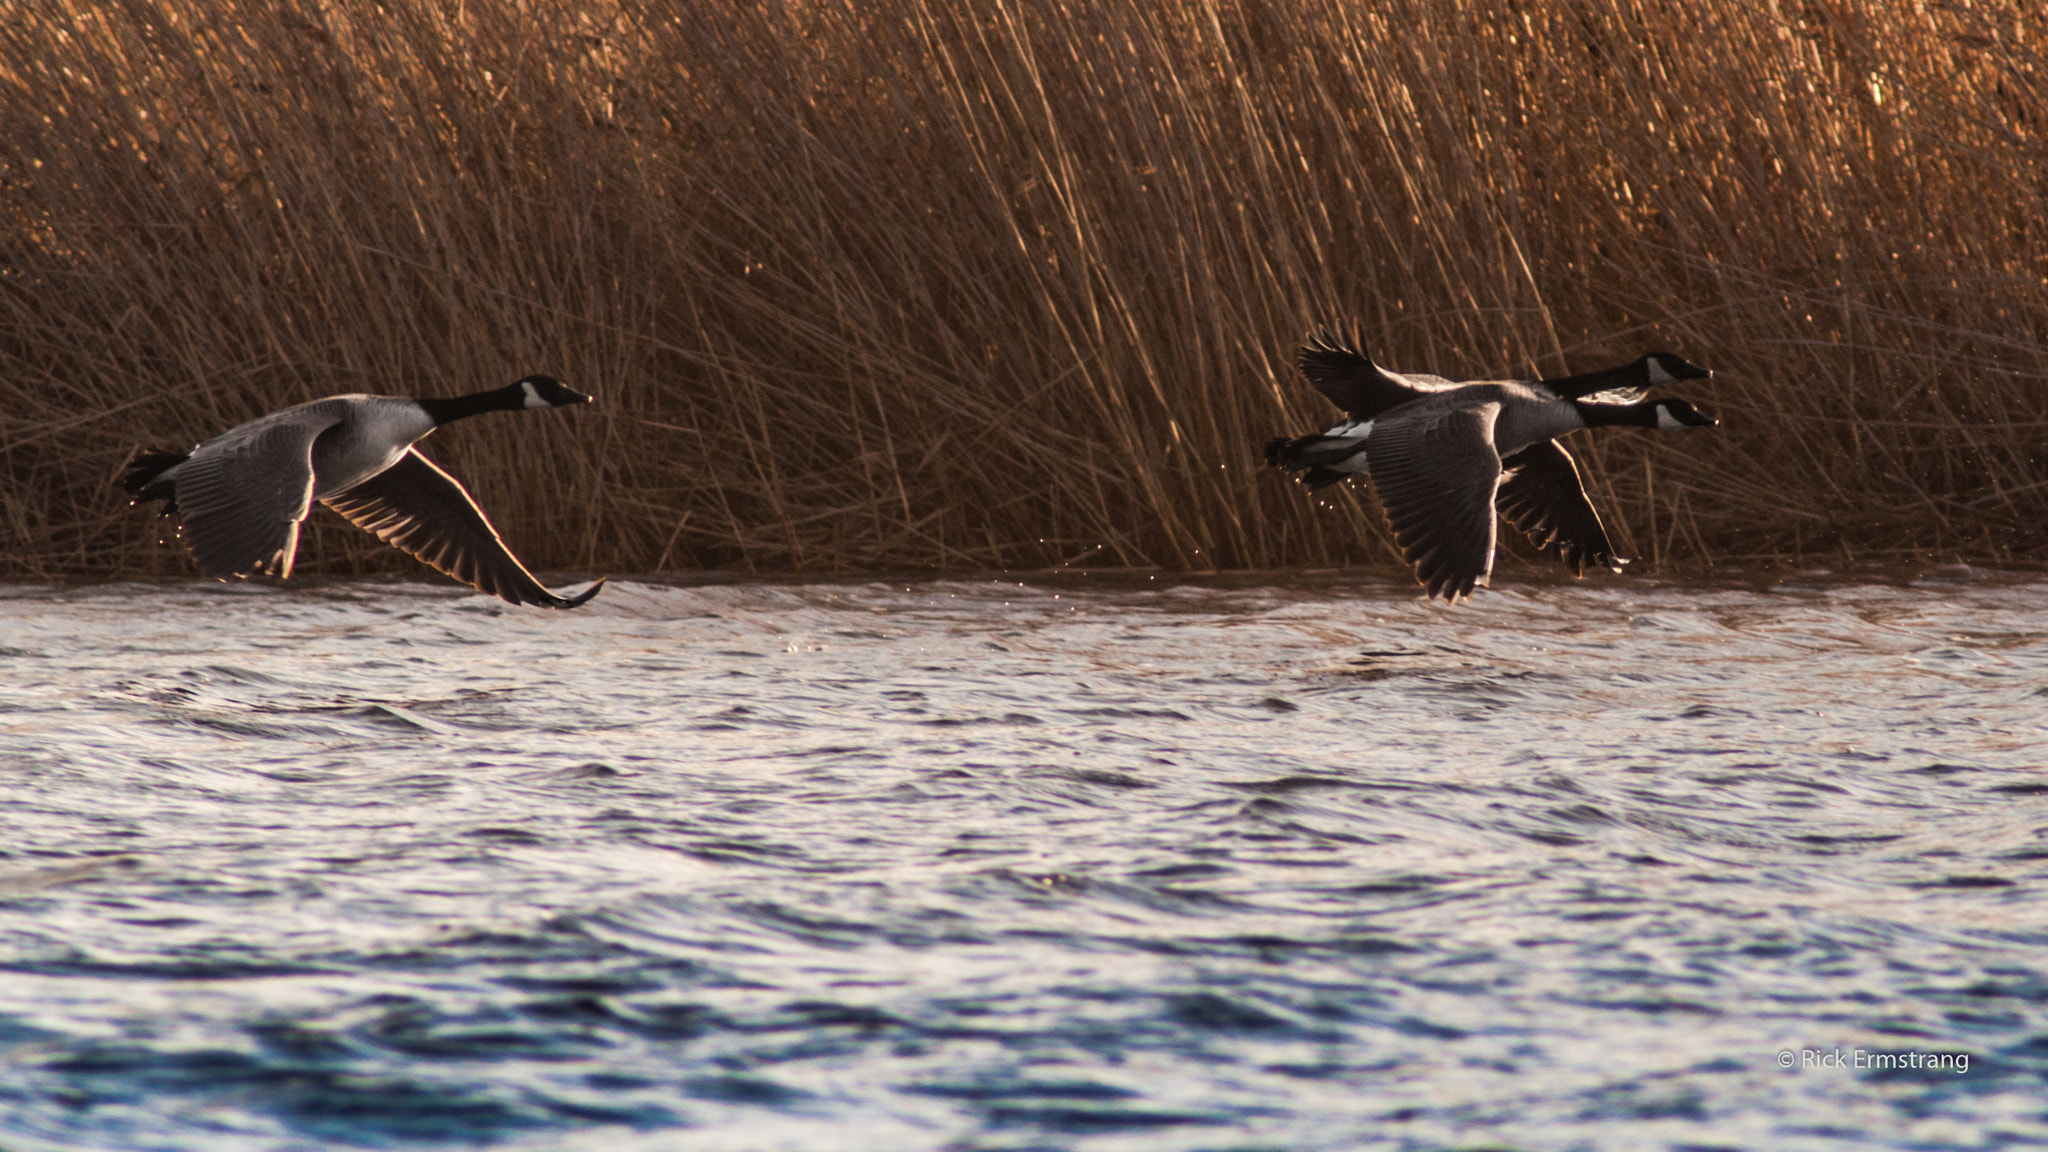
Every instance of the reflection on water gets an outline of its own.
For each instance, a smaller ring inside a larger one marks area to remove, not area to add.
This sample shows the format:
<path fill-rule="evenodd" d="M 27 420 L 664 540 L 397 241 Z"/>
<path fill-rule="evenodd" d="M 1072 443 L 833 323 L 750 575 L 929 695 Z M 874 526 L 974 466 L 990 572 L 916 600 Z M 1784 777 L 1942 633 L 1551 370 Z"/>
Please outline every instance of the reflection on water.
<path fill-rule="evenodd" d="M 1137 581 L 618 585 L 577 613 L 519 612 L 455 589 L 404 586 L 0 589 L 0 1143 L 16 1148 L 225 1149 L 464 1145 L 633 1149 L 1113 1149 L 1541 1147 L 1965 1148 L 2042 1138 L 2048 1031 L 2041 882 L 2048 853 L 2048 588 L 1957 574 L 1931 581 L 1739 589 L 1610 584 L 1494 592 L 1456 610 L 1423 603 L 1406 586 L 1334 579 L 1176 587 Z M 1826 1066 L 1834 1055 L 1967 1054 L 1970 1070 Z"/>

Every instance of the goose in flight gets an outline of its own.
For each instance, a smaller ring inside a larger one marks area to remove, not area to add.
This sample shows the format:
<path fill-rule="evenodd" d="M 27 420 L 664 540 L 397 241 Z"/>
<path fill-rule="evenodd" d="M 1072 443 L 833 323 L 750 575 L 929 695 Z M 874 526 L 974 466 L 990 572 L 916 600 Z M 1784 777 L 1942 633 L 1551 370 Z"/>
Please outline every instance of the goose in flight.
<path fill-rule="evenodd" d="M 1546 379 L 1453 382 L 1438 376 L 1389 372 L 1337 334 L 1324 329 L 1310 336 L 1297 365 L 1312 385 L 1346 412 L 1348 419 L 1324 433 L 1269 441 L 1266 458 L 1277 468 L 1300 471 L 1312 491 L 1361 473 L 1370 475 L 1395 539 L 1429 596 L 1455 603 L 1490 581 L 1500 516 L 1581 575 L 1592 564 L 1620 572 L 1627 559 L 1619 557 L 1585 492 L 1575 462 L 1556 438 L 1580 428 L 1628 425 L 1680 432 L 1719 424 L 1681 399 L 1643 400 L 1650 388 L 1711 376 L 1711 372 L 1668 352 L 1652 353 L 1632 363 L 1581 375 Z"/>
<path fill-rule="evenodd" d="M 454 398 L 426 399 L 346 394 L 299 404 L 234 427 L 183 453 L 145 450 L 132 460 L 121 483 L 133 503 L 163 499 L 165 513 L 181 514 L 180 535 L 199 569 L 219 580 L 261 574 L 283 579 L 291 574 L 302 524 L 316 500 L 373 534 L 463 583 L 515 604 L 569 609 L 587 602 L 604 585 L 602 578 L 571 599 L 544 588 L 510 551 L 461 484 L 418 452 L 416 443 L 443 424 L 493 410 L 544 410 L 590 403 L 593 398 L 540 374 L 501 388 Z"/>

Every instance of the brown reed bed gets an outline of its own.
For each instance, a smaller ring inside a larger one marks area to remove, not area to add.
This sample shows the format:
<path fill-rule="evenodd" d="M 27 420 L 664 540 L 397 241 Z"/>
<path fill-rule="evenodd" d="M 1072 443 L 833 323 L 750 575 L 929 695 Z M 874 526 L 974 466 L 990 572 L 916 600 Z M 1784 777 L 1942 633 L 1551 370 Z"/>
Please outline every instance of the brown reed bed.
<path fill-rule="evenodd" d="M 1387 563 L 1394 558 L 1369 495 L 1341 491 L 1324 507 L 1258 462 L 1264 438 L 1332 415 L 1291 371 L 1293 348 L 1319 321 L 1359 321 L 1388 365 L 1465 376 L 1581 371 L 1664 346 L 1721 371 L 1689 395 L 1725 421 L 1712 435 L 1580 437 L 1597 501 L 1646 565 L 1918 552 L 1999 561 L 2048 555 L 2048 221 L 2042 16 L 2011 3 L 1703 5 L 1647 0 L 1152 3 L 1147 0 L 833 0 L 679 5 L 610 0 L 374 5 L 333 0 L 31 0 L 0 28 L 0 577 L 185 573 L 111 484 L 136 446 L 188 443 L 267 409 L 341 390 L 453 394 L 548 370 L 602 401 L 561 418 L 477 420 L 431 442 L 536 568 L 618 571 L 1147 566 L 1186 570 Z M 354 572 L 410 566 L 360 533 L 320 529 L 302 553 L 302 571 Z"/>

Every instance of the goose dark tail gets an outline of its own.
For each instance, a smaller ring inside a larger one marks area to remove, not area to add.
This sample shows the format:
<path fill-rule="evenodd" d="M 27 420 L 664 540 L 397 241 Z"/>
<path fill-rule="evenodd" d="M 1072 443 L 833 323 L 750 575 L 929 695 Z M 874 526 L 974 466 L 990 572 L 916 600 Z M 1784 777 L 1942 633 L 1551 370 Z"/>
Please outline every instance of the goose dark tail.
<path fill-rule="evenodd" d="M 1269 465 L 1289 471 L 1303 470 L 1301 480 L 1313 492 L 1340 482 L 1353 473 L 1337 470 L 1325 465 L 1347 459 L 1357 452 L 1357 440 L 1315 434 L 1299 437 L 1275 437 L 1266 444 L 1266 458 Z"/>
<path fill-rule="evenodd" d="M 166 500 L 165 513 L 175 511 L 175 490 L 173 481 L 161 479 L 163 474 L 189 459 L 189 453 L 182 453 L 145 450 L 138 453 L 130 462 L 120 482 L 121 487 L 131 498 L 131 505 L 153 500 Z"/>

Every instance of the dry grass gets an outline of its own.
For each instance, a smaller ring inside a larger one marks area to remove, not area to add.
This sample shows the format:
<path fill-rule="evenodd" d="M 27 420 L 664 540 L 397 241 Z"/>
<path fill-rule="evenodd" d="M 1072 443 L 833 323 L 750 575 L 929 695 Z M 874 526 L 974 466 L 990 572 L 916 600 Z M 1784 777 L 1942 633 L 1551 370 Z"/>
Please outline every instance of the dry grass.
<path fill-rule="evenodd" d="M 373 5 L 342 0 L 27 0 L 0 30 L 0 576 L 186 572 L 111 488 L 133 447 L 187 443 L 275 406 L 342 390 L 454 394 L 549 370 L 602 402 L 556 419 L 480 419 L 432 443 L 536 567 L 586 569 L 1139 566 L 1191 569 L 1388 562 L 1392 555 L 1369 497 L 1347 492 L 1329 510 L 1257 463 L 1262 440 L 1331 415 L 1289 367 L 1301 334 L 1330 317 L 1363 321 L 1386 364 L 1459 376 L 1583 370 L 1666 346 L 1723 373 L 1689 394 L 1725 420 L 1719 433 L 1683 438 L 1616 432 L 1581 444 L 1621 540 L 1657 565 L 1729 556 L 1927 552 L 1999 560 L 2048 553 L 2048 221 L 2042 17 L 2010 2 L 1731 4 L 1598 0 L 1516 7 L 1463 0 L 1155 4 L 1149 0 L 831 0 L 677 5 L 608 0 Z M 358 571 L 408 563 L 348 530 L 315 533 L 303 570 Z"/>

